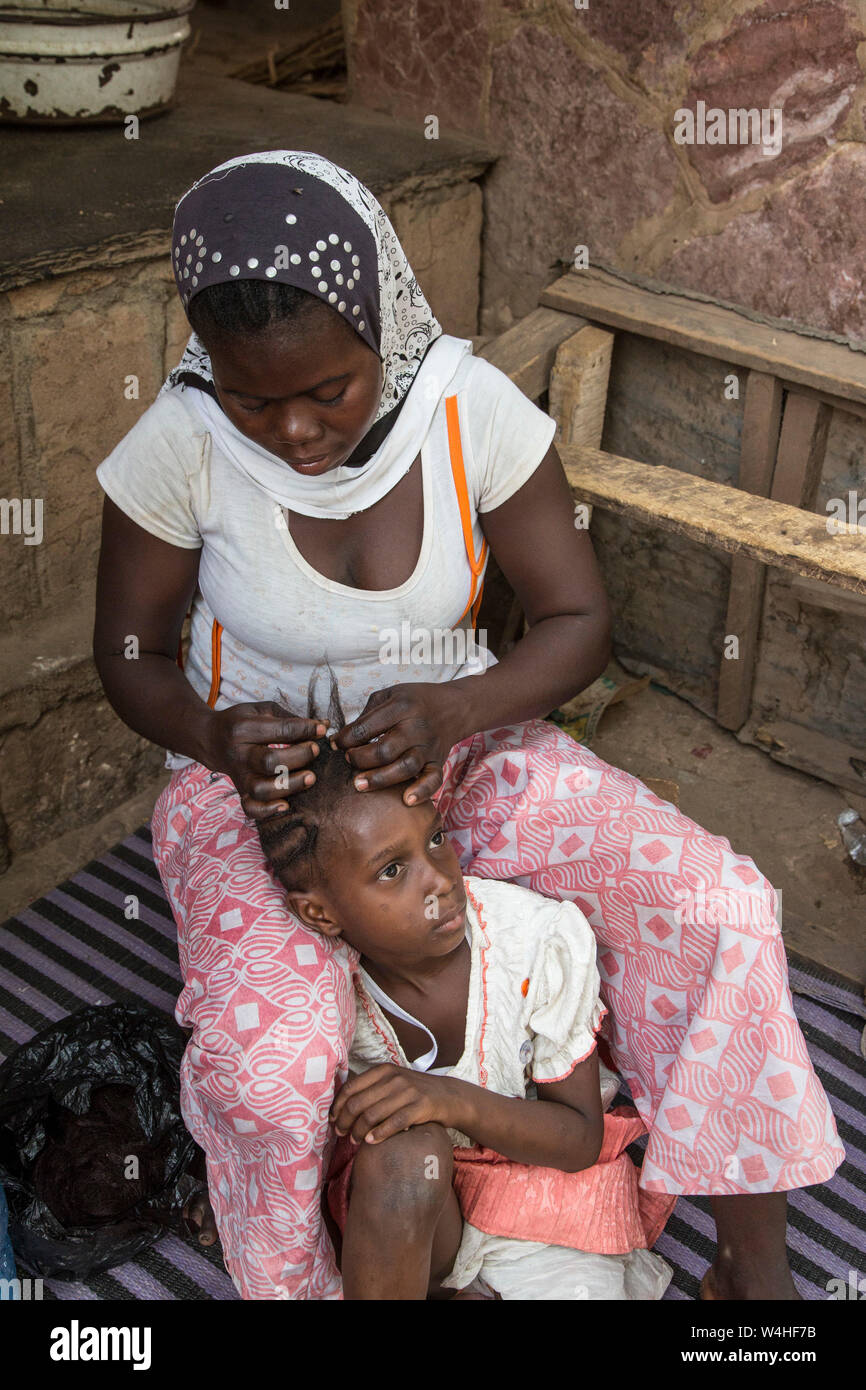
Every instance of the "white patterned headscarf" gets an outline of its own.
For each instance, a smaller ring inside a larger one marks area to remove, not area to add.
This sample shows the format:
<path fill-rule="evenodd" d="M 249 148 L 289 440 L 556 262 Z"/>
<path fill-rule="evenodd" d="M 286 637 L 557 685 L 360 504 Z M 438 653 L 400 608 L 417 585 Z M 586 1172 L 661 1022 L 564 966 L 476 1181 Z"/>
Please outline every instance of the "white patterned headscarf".
<path fill-rule="evenodd" d="M 382 361 L 383 385 L 377 413 L 368 435 L 373 451 L 363 460 L 342 464 L 321 475 L 302 476 L 237 428 L 219 406 L 208 352 L 197 334 L 192 335 L 180 363 L 168 376 L 162 391 L 192 387 L 190 402 L 213 439 L 233 464 L 273 500 L 275 525 L 286 525 L 282 508 L 321 518 L 342 519 L 369 508 L 394 487 L 418 456 L 442 398 L 473 343 L 445 335 L 423 295 L 389 219 L 372 193 L 352 174 L 313 152 L 272 150 L 231 159 L 201 178 L 181 199 L 175 212 L 171 261 L 184 308 L 209 286 L 250 279 L 294 285 L 323 301 L 357 332 Z"/>
<path fill-rule="evenodd" d="M 206 287 L 242 278 L 290 284 L 319 298 L 338 312 L 380 356 L 383 366 L 383 390 L 376 421 L 394 409 L 406 395 L 431 342 L 443 332 L 424 297 L 390 221 L 374 195 L 354 175 L 313 152 L 278 150 L 248 154 L 225 162 L 197 181 L 176 206 L 172 241 L 172 264 L 184 308 Z M 199 382 L 213 392 L 210 360 L 201 340 L 194 333 L 180 363 L 169 375 L 165 387 Z"/>

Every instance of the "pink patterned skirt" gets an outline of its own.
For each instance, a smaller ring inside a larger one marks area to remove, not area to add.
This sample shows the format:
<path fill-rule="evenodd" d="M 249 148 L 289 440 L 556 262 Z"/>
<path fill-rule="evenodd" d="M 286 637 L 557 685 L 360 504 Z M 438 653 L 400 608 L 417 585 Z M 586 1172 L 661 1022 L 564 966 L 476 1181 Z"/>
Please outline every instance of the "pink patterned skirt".
<path fill-rule="evenodd" d="M 703 1194 L 760 1193 L 807 1186 L 828 1180 L 845 1157 L 827 1099 L 811 1064 L 792 1005 L 773 889 L 749 858 L 735 853 L 726 839 L 709 834 L 629 774 L 609 765 L 548 722 L 537 720 L 476 734 L 452 748 L 437 801 L 465 874 L 516 882 L 550 897 L 575 900 L 596 932 L 605 1018 L 601 1045 L 626 1081 L 649 1136 L 639 1184 L 649 1192 Z M 256 834 L 229 779 L 195 764 L 175 773 L 156 804 L 152 821 L 155 859 L 178 925 L 183 990 L 175 1013 L 192 1032 L 181 1072 L 185 1123 L 208 1156 L 209 1186 L 228 1270 L 245 1298 L 331 1299 L 341 1297 L 339 1276 L 322 1214 L 322 1191 L 334 1148 L 327 1114 L 335 1087 L 344 1079 L 354 1016 L 350 953 L 311 933 L 290 913 L 265 864 Z"/>

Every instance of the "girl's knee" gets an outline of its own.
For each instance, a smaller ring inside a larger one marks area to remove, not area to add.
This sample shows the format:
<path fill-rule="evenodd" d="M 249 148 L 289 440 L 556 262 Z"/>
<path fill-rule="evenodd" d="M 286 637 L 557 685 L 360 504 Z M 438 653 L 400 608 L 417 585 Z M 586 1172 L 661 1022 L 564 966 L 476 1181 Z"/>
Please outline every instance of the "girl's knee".
<path fill-rule="evenodd" d="M 351 1186 L 352 1199 L 362 1195 L 365 1205 L 373 1204 L 384 1214 L 397 1215 L 404 1219 L 414 1216 L 435 1216 L 442 1208 L 450 1190 L 453 1171 L 453 1149 L 447 1132 L 442 1125 L 431 1124 L 412 1128 L 377 1144 L 361 1143 L 353 1166 Z"/>

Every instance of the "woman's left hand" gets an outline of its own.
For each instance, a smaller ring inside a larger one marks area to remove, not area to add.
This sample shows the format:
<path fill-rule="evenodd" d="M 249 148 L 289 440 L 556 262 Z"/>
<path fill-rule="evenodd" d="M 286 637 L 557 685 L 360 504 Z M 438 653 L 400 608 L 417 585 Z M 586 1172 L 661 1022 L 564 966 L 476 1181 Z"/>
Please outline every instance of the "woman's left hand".
<path fill-rule="evenodd" d="M 375 789 L 407 783 L 402 798 L 407 805 L 429 800 L 442 783 L 444 764 L 450 750 L 465 734 L 459 724 L 460 696 L 449 687 L 463 683 L 462 682 L 400 684 L 372 693 L 358 718 L 343 727 L 333 740 L 337 747 L 346 751 L 351 765 L 359 771 L 354 783 L 359 790 Z"/>
<path fill-rule="evenodd" d="M 349 1133 L 356 1142 L 380 1142 L 413 1126 L 434 1122 L 451 1127 L 454 1113 L 454 1082 L 448 1077 L 434 1076 L 392 1064 L 380 1064 L 344 1083 L 333 1104 L 330 1116 L 339 1134 Z"/>

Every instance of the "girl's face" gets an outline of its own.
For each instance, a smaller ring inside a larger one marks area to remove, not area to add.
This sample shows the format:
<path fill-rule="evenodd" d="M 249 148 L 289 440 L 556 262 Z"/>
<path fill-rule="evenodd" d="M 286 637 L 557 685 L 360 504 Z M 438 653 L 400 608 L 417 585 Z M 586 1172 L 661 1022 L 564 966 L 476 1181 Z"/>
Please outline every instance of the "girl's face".
<path fill-rule="evenodd" d="M 464 940 L 466 895 L 459 861 L 443 830 L 441 816 L 430 801 L 408 808 L 403 801 L 401 787 L 373 792 L 351 792 L 340 801 L 338 813 L 327 830 L 327 856 L 323 869 L 326 888 L 289 892 L 289 904 L 307 925 L 329 936 L 341 936 L 361 954 L 384 967 L 407 967 L 450 954 Z"/>
<path fill-rule="evenodd" d="M 381 397 L 383 374 L 380 358 L 332 309 L 318 305 L 303 315 L 299 324 L 278 323 L 254 335 L 220 335 L 206 340 L 219 404 L 238 430 L 292 467 L 298 474 L 314 476 L 324 474 L 346 462 L 374 423 Z"/>

